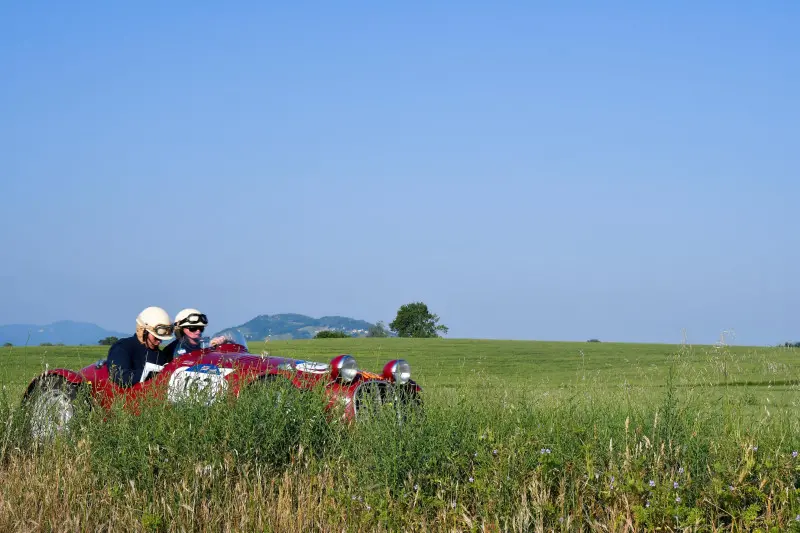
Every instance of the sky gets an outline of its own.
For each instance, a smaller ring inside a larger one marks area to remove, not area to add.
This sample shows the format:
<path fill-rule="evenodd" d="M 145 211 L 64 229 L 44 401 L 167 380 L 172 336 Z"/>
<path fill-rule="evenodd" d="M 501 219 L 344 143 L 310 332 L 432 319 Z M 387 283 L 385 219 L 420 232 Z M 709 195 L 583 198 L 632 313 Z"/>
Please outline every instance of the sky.
<path fill-rule="evenodd" d="M 201 309 L 220 330 L 263 314 L 341 315 L 390 323 L 401 304 L 423 300 L 450 330 L 447 337 L 467 338 L 712 343 L 725 331 L 730 344 L 769 345 L 800 338 L 800 218 L 796 207 L 800 193 L 800 8 L 799 2 L 568 2 L 342 2 L 130 2 L 6 2 L 0 9 L 0 324 L 79 320 L 130 332 L 141 309 L 158 304 L 173 315 L 186 306 Z"/>

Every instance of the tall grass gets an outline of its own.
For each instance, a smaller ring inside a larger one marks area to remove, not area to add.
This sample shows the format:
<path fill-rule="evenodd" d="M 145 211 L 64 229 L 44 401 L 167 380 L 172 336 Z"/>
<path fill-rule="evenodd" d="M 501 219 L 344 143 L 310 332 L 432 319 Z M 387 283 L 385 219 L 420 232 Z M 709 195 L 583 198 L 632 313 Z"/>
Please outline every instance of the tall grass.
<path fill-rule="evenodd" d="M 731 387 L 686 370 L 680 352 L 671 358 L 663 389 L 595 379 L 578 369 L 575 381 L 554 394 L 546 390 L 504 392 L 502 384 L 480 373 L 465 375 L 461 386 L 443 392 L 429 391 L 423 412 L 409 412 L 401 423 L 390 409 L 350 426 L 326 410 L 323 395 L 280 386 L 254 389 L 237 398 L 225 398 L 209 406 L 196 402 L 173 406 L 152 402 L 135 414 L 116 406 L 109 412 L 95 410 L 80 413 L 73 431 L 46 446 L 36 446 L 25 437 L 24 412 L 0 392 L 0 530 L 269 531 L 571 531 L 590 530 L 627 531 L 800 531 L 800 417 L 796 410 L 777 408 L 766 414 Z M 711 362 L 706 377 L 717 376 L 720 368 Z M 731 384 L 738 381 L 727 364 Z"/>

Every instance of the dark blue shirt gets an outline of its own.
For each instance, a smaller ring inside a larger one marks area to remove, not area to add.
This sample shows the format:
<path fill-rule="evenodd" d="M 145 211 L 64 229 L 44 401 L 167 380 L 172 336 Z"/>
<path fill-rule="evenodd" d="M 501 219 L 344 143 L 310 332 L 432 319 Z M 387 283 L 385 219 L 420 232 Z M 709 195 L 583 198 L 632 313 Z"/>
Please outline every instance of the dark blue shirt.
<path fill-rule="evenodd" d="M 114 343 L 109 350 L 107 358 L 107 364 L 109 368 L 109 377 L 116 384 L 123 387 L 129 387 L 139 382 L 147 362 L 159 365 L 165 365 L 172 360 L 171 354 L 165 354 L 157 348 L 153 350 L 149 349 L 134 336 L 121 339 Z"/>

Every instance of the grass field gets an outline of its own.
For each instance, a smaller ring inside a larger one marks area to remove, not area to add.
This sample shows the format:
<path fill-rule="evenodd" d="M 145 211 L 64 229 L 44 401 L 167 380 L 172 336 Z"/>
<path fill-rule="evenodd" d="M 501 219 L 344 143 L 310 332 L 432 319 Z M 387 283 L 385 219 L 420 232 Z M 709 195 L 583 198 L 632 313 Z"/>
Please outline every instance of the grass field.
<path fill-rule="evenodd" d="M 78 368 L 106 355 L 103 347 L 2 348 L 0 356 L 0 530 L 273 531 L 292 530 L 603 531 L 800 531 L 800 374 L 799 349 L 431 339 L 332 339 L 253 343 L 250 350 L 326 362 L 338 353 L 353 353 L 362 368 L 378 371 L 390 358 L 405 357 L 426 394 L 425 416 L 398 428 L 391 419 L 371 421 L 353 429 L 326 423 L 320 405 L 311 394 L 293 398 L 287 409 L 275 409 L 275 397 L 251 397 L 206 408 L 165 409 L 155 406 L 139 418 L 120 411 L 102 421 L 96 412 L 88 413 L 80 431 L 48 448 L 33 451 L 22 436 L 18 398 L 27 382 L 46 366 Z"/>
<path fill-rule="evenodd" d="M 586 382 L 613 387 L 629 386 L 656 394 L 667 385 L 667 376 L 671 366 L 676 369 L 678 387 L 687 388 L 703 387 L 713 390 L 725 387 L 751 404 L 785 406 L 793 406 L 800 381 L 800 349 L 726 346 L 688 346 L 657 344 L 596 343 L 427 339 L 328 339 L 297 341 L 251 342 L 249 348 L 254 352 L 327 362 L 338 353 L 353 354 L 362 368 L 378 372 L 386 362 L 395 358 L 405 358 L 410 362 L 414 376 L 430 395 L 460 387 L 468 380 L 472 386 L 499 391 L 536 391 L 553 393 Z M 14 394 L 20 392 L 32 377 L 49 366 L 76 369 L 104 357 L 109 348 L 100 346 L 76 347 L 27 347 L 0 348 L 0 381 Z"/>

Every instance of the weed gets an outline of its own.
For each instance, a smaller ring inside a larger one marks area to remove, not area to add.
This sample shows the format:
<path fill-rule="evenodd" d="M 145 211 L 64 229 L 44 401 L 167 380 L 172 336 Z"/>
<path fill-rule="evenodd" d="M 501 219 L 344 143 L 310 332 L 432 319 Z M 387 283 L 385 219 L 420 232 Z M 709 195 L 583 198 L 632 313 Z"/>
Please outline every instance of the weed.
<path fill-rule="evenodd" d="M 412 530 L 567 531 L 606 529 L 616 531 L 696 530 L 700 531 L 791 530 L 800 526 L 800 416 L 792 403 L 761 388 L 730 385 L 754 379 L 752 369 L 784 373 L 780 381 L 796 383 L 794 367 L 786 358 L 771 364 L 771 352 L 755 361 L 718 349 L 706 355 L 683 348 L 661 359 L 649 358 L 648 366 L 611 375 L 598 371 L 591 351 L 575 357 L 572 379 L 526 375 L 509 384 L 487 363 L 480 372 L 450 370 L 444 387 L 433 386 L 420 379 L 426 391 L 424 412 L 410 412 L 399 421 L 395 410 L 380 410 L 351 427 L 326 412 L 324 395 L 280 386 L 258 387 L 214 403 L 145 404 L 137 415 L 118 407 L 78 413 L 74 430 L 43 448 L 26 441 L 17 398 L 0 389 L 0 530 L 185 530 L 198 531 L 359 530 L 382 531 Z M 427 343 L 416 345 L 419 357 Z"/>

